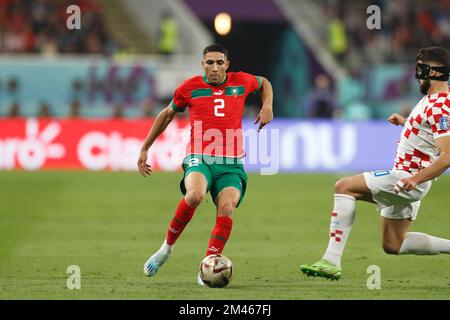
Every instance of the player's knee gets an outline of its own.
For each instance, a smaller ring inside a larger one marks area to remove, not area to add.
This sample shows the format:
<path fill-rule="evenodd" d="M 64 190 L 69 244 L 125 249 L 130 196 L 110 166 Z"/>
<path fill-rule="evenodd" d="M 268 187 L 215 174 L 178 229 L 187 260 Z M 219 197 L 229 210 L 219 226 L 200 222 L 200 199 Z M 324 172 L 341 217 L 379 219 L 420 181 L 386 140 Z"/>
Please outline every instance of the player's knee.
<path fill-rule="evenodd" d="M 340 194 L 347 194 L 349 191 L 349 182 L 347 178 L 341 178 L 343 179 L 339 179 L 335 184 L 335 193 Z"/>
<path fill-rule="evenodd" d="M 205 197 L 205 193 L 195 190 L 191 190 L 186 193 L 186 197 L 185 198 L 188 205 L 194 208 L 198 207 L 201 204 Z"/>
<path fill-rule="evenodd" d="M 388 254 L 392 254 L 394 255 L 398 254 L 400 249 L 400 245 L 397 245 L 393 243 L 389 242 L 383 242 L 383 248 L 384 252 Z"/>
<path fill-rule="evenodd" d="M 218 215 L 221 216 L 231 216 L 233 212 L 236 207 L 237 203 L 237 201 L 231 200 L 227 200 L 229 201 L 224 201 L 220 203 L 219 202 L 218 211 Z"/>

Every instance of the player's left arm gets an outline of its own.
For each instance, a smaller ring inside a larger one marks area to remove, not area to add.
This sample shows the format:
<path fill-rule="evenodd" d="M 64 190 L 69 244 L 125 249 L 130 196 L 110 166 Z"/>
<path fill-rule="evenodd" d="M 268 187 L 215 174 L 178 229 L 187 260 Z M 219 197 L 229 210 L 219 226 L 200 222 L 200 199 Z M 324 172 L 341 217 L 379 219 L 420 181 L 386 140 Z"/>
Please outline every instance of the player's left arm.
<path fill-rule="evenodd" d="M 262 129 L 266 125 L 273 120 L 273 91 L 272 86 L 269 80 L 264 77 L 259 77 L 262 82 L 260 91 L 260 95 L 262 100 L 262 107 L 256 119 L 255 124 L 259 122 L 259 127 L 258 131 Z"/>
<path fill-rule="evenodd" d="M 436 146 L 439 152 L 439 157 L 433 161 L 431 165 L 415 174 L 415 175 L 409 178 L 401 179 L 397 185 L 397 189 L 401 190 L 410 191 L 414 189 L 418 185 L 422 183 L 433 179 L 439 176 L 447 170 L 450 166 L 450 136 L 443 136 L 435 140 Z"/>
<path fill-rule="evenodd" d="M 406 118 L 396 113 L 395 113 L 391 115 L 387 120 L 391 123 L 397 126 L 399 125 L 404 126 L 405 122 L 406 122 Z"/>

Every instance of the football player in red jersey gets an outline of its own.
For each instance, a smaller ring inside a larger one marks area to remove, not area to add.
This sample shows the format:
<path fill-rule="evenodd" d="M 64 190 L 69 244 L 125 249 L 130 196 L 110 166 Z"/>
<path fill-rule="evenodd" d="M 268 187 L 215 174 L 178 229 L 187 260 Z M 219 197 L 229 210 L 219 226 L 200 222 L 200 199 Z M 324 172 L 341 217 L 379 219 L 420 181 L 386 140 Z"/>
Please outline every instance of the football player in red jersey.
<path fill-rule="evenodd" d="M 191 78 L 178 87 L 169 106 L 162 110 L 156 118 L 141 149 L 137 165 L 141 174 L 145 177 L 151 173 L 151 169 L 147 162 L 147 152 L 157 138 L 162 133 L 178 112 L 183 112 L 188 108 L 191 125 L 191 136 L 183 164 L 184 176 L 179 186 L 184 196 L 178 205 L 161 248 L 147 260 L 144 266 L 144 274 L 152 277 L 169 257 L 176 241 L 192 217 L 196 209 L 203 201 L 209 191 L 216 206 L 216 224 L 212 231 L 206 255 L 221 254 L 232 230 L 232 213 L 243 199 L 246 189 L 247 177 L 240 158 L 244 157 L 242 127 L 242 117 L 246 96 L 259 90 L 263 105 L 254 124 L 259 123 L 259 131 L 274 118 L 272 109 L 273 97 L 272 86 L 266 78 L 242 72 L 227 72 L 230 63 L 227 49 L 221 45 L 215 44 L 204 49 L 202 63 L 204 75 Z M 198 283 L 203 284 L 198 276 Z"/>

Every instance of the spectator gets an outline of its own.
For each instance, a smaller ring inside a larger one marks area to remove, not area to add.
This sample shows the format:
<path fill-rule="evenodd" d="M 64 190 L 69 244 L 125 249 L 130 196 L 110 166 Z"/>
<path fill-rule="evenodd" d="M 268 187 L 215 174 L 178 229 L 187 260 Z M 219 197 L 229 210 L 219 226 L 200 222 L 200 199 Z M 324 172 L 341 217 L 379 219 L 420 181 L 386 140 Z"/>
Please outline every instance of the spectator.
<path fill-rule="evenodd" d="M 77 101 L 81 99 L 82 98 L 84 85 L 82 81 L 79 79 L 75 79 L 72 83 L 72 100 L 75 101 L 75 100 Z"/>
<path fill-rule="evenodd" d="M 14 78 L 10 78 L 7 83 L 6 88 L 6 97 L 10 104 L 9 111 L 10 116 L 19 116 L 21 107 L 20 104 L 20 85 L 18 79 Z"/>
<path fill-rule="evenodd" d="M 344 58 L 347 52 L 347 40 L 345 31 L 345 27 L 342 20 L 336 16 L 330 23 L 329 28 L 329 45 L 331 52 L 336 58 L 340 60 Z"/>
<path fill-rule="evenodd" d="M 333 118 L 337 108 L 336 105 L 337 104 L 335 96 L 331 89 L 330 80 L 327 76 L 323 74 L 319 74 L 315 79 L 314 84 L 314 88 L 309 92 L 307 96 L 306 107 L 306 116 L 313 118 Z"/>
<path fill-rule="evenodd" d="M 160 22 L 159 28 L 159 32 L 157 38 L 157 48 L 159 53 L 167 56 L 172 54 L 176 51 L 179 40 L 178 33 L 178 26 L 174 18 L 170 12 L 166 11 L 162 14 L 162 18 Z"/>
<path fill-rule="evenodd" d="M 81 115 L 81 105 L 79 101 L 77 100 L 73 100 L 70 105 L 69 117 L 72 118 L 79 118 Z"/>
<path fill-rule="evenodd" d="M 20 110 L 20 105 L 16 102 L 14 102 L 10 107 L 8 114 L 9 117 L 20 117 L 21 113 Z"/>
<path fill-rule="evenodd" d="M 51 117 L 50 107 L 48 103 L 44 102 L 42 102 L 39 108 L 37 116 L 39 117 L 46 118 Z"/>
<path fill-rule="evenodd" d="M 7 84 L 7 91 L 11 99 L 16 100 L 17 100 L 19 92 L 19 87 L 20 87 L 18 79 L 14 78 L 10 78 Z"/>
<path fill-rule="evenodd" d="M 120 104 L 116 104 L 113 110 L 112 117 L 112 118 L 117 119 L 123 118 L 124 114 L 124 108 L 123 104 L 119 103 Z"/>

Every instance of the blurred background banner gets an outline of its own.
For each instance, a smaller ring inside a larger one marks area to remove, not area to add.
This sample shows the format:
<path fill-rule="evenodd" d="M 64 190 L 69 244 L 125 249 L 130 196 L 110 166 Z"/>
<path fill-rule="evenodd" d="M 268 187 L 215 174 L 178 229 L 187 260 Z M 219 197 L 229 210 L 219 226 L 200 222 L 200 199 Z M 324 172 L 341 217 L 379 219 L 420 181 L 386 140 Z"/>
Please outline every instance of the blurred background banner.
<path fill-rule="evenodd" d="M 266 172 L 270 173 L 285 172 L 349 171 L 356 170 L 387 169 L 391 168 L 400 129 L 378 121 L 354 122 L 275 120 L 269 130 L 262 130 L 258 135 L 253 121 L 244 121 L 244 131 L 246 156 L 243 160 L 246 167 L 250 172 Z M 100 120 L 40 119 L 29 118 L 27 119 L 0 119 L 0 169 L 6 170 L 19 169 L 31 170 L 46 169 L 77 169 L 123 171 L 136 170 L 136 160 L 143 141 L 153 120 Z M 154 170 L 174 171 L 180 170 L 189 138 L 190 126 L 188 121 L 183 119 L 174 121 L 155 143 L 149 155 L 149 162 Z"/>

